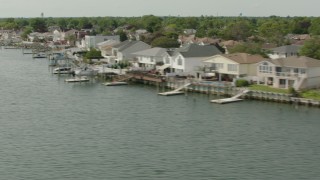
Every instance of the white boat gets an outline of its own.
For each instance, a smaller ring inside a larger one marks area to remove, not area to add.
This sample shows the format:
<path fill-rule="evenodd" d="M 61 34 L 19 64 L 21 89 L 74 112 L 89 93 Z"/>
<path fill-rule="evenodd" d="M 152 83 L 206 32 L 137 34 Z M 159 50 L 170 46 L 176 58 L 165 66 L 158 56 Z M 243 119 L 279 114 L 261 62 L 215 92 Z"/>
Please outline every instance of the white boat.
<path fill-rule="evenodd" d="M 60 67 L 56 68 L 53 70 L 53 74 L 72 74 L 73 72 L 72 68 L 70 67 Z"/>
<path fill-rule="evenodd" d="M 35 54 L 34 53 L 33 58 L 47 58 L 47 57 L 46 53 L 42 52 L 40 52 Z"/>
<path fill-rule="evenodd" d="M 104 85 L 109 86 L 117 86 L 124 85 L 128 85 L 128 83 L 123 81 L 120 81 L 116 82 L 111 82 L 103 83 Z"/>
<path fill-rule="evenodd" d="M 75 74 L 75 75 L 82 76 L 94 76 L 98 74 L 98 70 L 93 69 L 91 68 L 85 67 L 83 68 L 79 68 L 74 70 Z"/>
<path fill-rule="evenodd" d="M 171 91 L 167 92 L 157 93 L 160 95 L 166 96 L 170 96 L 184 94 L 184 92 L 180 91 Z"/>
<path fill-rule="evenodd" d="M 65 82 L 88 82 L 89 80 L 89 78 L 85 76 L 80 76 L 82 77 L 78 77 L 67 79 L 65 79 Z"/>
<path fill-rule="evenodd" d="M 209 101 L 213 103 L 223 104 L 230 103 L 234 102 L 243 101 L 243 99 L 235 98 L 226 98 L 222 99 L 218 99 Z"/>

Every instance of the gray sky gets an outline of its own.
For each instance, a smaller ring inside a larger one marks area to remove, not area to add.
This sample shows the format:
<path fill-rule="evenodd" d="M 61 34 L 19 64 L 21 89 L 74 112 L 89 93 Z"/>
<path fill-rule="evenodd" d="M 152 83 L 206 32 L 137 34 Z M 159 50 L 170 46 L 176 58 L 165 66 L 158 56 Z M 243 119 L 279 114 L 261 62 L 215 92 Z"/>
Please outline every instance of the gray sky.
<path fill-rule="evenodd" d="M 320 16 L 320 10 L 319 12 L 320 0 L 249 0 L 0 0 L 0 17 L 39 17 L 43 11 L 45 17 L 81 17 L 128 16 L 126 17 L 148 15 L 152 14 L 158 16 L 202 16 L 238 16 L 241 12 L 243 16 L 269 16 L 273 15 L 280 16 Z"/>

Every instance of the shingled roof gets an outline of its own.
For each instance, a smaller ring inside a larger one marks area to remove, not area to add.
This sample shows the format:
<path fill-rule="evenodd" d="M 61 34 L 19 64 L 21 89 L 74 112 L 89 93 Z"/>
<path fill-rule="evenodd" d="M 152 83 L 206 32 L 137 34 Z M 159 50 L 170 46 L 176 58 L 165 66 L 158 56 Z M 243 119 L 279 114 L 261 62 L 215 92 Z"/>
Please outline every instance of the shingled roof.
<path fill-rule="evenodd" d="M 133 53 L 135 55 L 146 56 L 159 57 L 163 55 L 167 50 L 163 48 L 156 47 L 154 48 L 148 49 Z"/>
<path fill-rule="evenodd" d="M 231 54 L 226 54 L 220 55 L 226 58 L 230 59 L 240 64 L 250 64 L 257 63 L 265 59 L 265 58 L 260 55 L 253 55 L 245 53 L 235 53 Z"/>
<path fill-rule="evenodd" d="M 282 46 L 270 49 L 272 50 L 270 51 L 281 53 L 285 53 L 298 52 L 301 46 L 297 45 L 285 45 L 287 46 Z"/>
<path fill-rule="evenodd" d="M 315 59 L 304 56 L 296 57 L 298 56 L 290 56 L 292 57 L 276 59 L 272 59 L 268 60 L 270 62 L 278 66 L 284 67 L 288 67 L 305 68 L 316 67 L 320 67 L 320 60 Z"/>
<path fill-rule="evenodd" d="M 193 44 L 189 44 L 177 49 L 176 52 L 177 53 L 179 53 L 185 57 L 208 57 L 213 56 L 219 54 L 221 54 L 221 52 L 216 46 L 210 45 L 201 45 Z"/>

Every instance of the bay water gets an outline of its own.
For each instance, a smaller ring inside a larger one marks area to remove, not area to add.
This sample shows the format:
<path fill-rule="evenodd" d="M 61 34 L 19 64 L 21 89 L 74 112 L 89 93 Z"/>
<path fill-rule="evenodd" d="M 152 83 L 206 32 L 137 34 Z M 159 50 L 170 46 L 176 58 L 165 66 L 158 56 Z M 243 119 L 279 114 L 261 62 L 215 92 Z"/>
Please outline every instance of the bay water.
<path fill-rule="evenodd" d="M 111 180 L 129 179 L 134 180 L 163 180 L 250 179 L 282 179 L 287 180 L 320 179 L 320 108 L 246 100 L 241 102 L 222 105 L 209 103 L 209 100 L 217 97 L 202 94 L 190 93 L 184 95 L 167 97 L 157 96 L 157 87 L 131 84 L 127 86 L 109 87 L 103 86 L 101 80 L 93 79 L 87 83 L 65 83 L 66 75 L 53 75 L 47 59 L 34 59 L 29 55 L 23 55 L 21 50 L 8 50 L 1 48 L 0 54 L 0 179 L 9 180 Z"/>

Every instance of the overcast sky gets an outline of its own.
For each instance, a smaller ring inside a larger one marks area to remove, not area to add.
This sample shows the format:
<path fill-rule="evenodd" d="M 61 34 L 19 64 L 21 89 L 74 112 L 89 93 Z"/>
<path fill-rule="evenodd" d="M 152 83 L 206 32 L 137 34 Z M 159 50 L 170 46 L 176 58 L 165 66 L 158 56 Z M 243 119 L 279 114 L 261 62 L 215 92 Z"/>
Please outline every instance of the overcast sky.
<path fill-rule="evenodd" d="M 39 17 L 43 11 L 45 17 L 71 17 L 124 16 L 128 17 L 135 16 L 150 15 L 150 14 L 158 16 L 214 16 L 239 16 L 241 12 L 243 16 L 269 16 L 273 15 L 280 16 L 320 16 L 320 0 L 254 0 L 0 0 L 0 17 Z"/>

